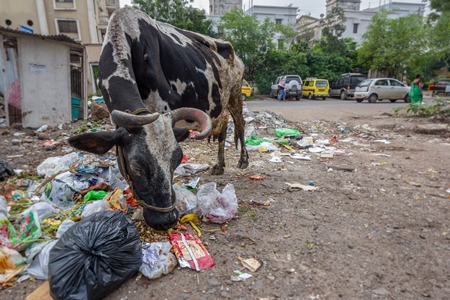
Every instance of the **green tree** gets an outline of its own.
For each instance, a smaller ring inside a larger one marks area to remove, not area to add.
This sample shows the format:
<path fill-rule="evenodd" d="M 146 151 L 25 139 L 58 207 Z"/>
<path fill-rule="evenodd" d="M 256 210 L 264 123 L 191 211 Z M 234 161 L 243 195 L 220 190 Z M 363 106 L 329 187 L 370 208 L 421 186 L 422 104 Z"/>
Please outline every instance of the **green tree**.
<path fill-rule="evenodd" d="M 450 68 L 450 39 L 449 35 L 450 31 L 450 9 L 440 14 L 439 18 L 436 19 L 436 21 L 431 21 L 431 27 L 428 28 L 429 49 L 428 53 L 436 59 L 437 64 L 442 64 L 445 68 L 445 72 L 444 76 L 448 76 L 446 74 Z"/>
<path fill-rule="evenodd" d="M 360 64 L 365 65 L 372 69 L 376 69 L 380 70 L 385 69 L 388 71 L 388 75 L 393 77 L 401 73 L 406 66 L 413 65 L 416 60 L 425 50 L 426 43 L 423 25 L 422 18 L 416 15 L 411 15 L 394 19 L 388 19 L 389 11 L 381 11 L 372 17 L 371 22 L 362 38 L 363 42 L 361 48 L 358 53 L 359 55 L 358 60 Z"/>
<path fill-rule="evenodd" d="M 450 12 L 450 1 L 446 0 L 429 0 L 431 9 L 433 9 L 439 12 Z"/>
<path fill-rule="evenodd" d="M 231 42 L 237 54 L 243 61 L 245 65 L 245 76 L 247 79 L 252 80 L 257 69 L 267 58 L 269 51 L 274 48 L 272 41 L 275 34 L 275 24 L 268 19 L 264 20 L 261 24 L 255 15 L 246 15 L 242 10 L 234 9 L 221 17 L 218 25 L 220 38 Z"/>
<path fill-rule="evenodd" d="M 216 35 L 212 29 L 212 21 L 206 19 L 205 11 L 194 8 L 189 4 L 193 2 L 193 0 L 133 0 L 133 6 L 149 15 L 151 17 L 159 21 L 171 24 L 179 28 L 189 30 L 211 36 Z"/>
<path fill-rule="evenodd" d="M 328 52 L 338 52 L 342 54 L 342 55 L 346 55 L 346 48 L 345 43 L 342 38 L 342 35 L 346 29 L 345 25 L 346 19 L 344 10 L 340 7 L 337 6 L 332 8 L 331 12 L 324 18 L 320 20 L 320 24 L 322 28 L 322 37 L 319 44 L 323 51 Z"/>

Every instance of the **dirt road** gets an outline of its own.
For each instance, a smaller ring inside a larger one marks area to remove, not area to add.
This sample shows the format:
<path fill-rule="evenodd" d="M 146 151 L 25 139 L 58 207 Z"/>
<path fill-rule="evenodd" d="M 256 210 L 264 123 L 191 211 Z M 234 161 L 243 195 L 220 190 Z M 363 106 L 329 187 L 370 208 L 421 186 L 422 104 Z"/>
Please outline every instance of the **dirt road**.
<path fill-rule="evenodd" d="M 226 231 L 204 232 L 201 239 L 214 259 L 217 268 L 200 272 L 178 267 L 170 274 L 155 280 L 133 279 L 113 292 L 106 299 L 420 299 L 424 298 L 448 299 L 450 292 L 450 217 L 448 192 L 450 181 L 450 141 L 448 132 L 434 135 L 417 133 L 414 129 L 416 125 L 430 124 L 430 120 L 393 118 L 376 111 L 312 109 L 295 110 L 291 107 L 275 109 L 283 113 L 304 136 L 311 136 L 316 140 L 328 140 L 335 136 L 337 141 L 330 145 L 341 150 L 339 155 L 328 158 L 321 157 L 320 153 L 309 152 L 310 160 L 299 160 L 286 155 L 280 155 L 282 162 L 271 162 L 271 153 L 250 152 L 250 167 L 245 170 L 235 169 L 240 152 L 230 146 L 226 152 L 227 167 L 224 175 L 212 177 L 207 173 L 200 174 L 200 185 L 215 180 L 220 192 L 227 183 L 234 184 L 239 202 L 239 209 L 236 218 L 227 223 Z M 182 144 L 185 153 L 194 163 L 214 163 L 217 149 L 215 144 L 208 145 L 204 142 L 190 142 Z M 29 282 L 0 291 L 0 299 L 23 299 L 42 282 Z M 239 259 L 256 258 L 262 265 L 255 273 L 245 269 Z M 314 191 L 290 189 L 287 183 L 308 185 L 311 181 L 318 189 Z M 27 153 L 23 146 L 14 146 L 9 143 L 4 155 Z M 274 138 L 272 130 L 254 122 L 258 135 Z M 36 162 L 56 153 L 35 150 Z M 259 110 L 263 105 L 257 102 L 248 101 L 249 110 Z M 12 133 L 0 136 L 3 144 L 13 138 Z M 237 279 L 238 272 L 252 274 L 249 279 Z M 203 225 L 206 230 L 220 230 L 220 225 Z M 263 181 L 249 180 L 250 174 L 264 177 Z M 49 132 L 50 137 L 60 138 L 62 131 Z M 266 206 L 252 205 L 251 200 L 271 204 Z M 303 105 L 307 99 L 296 103 L 284 103 L 279 105 Z M 376 103 L 373 107 L 380 108 L 392 103 Z M 294 139 L 293 143 L 297 153 L 306 151 L 297 147 Z M 280 148 L 281 154 L 288 154 L 288 149 Z M 193 177 L 179 178 L 185 183 Z"/>

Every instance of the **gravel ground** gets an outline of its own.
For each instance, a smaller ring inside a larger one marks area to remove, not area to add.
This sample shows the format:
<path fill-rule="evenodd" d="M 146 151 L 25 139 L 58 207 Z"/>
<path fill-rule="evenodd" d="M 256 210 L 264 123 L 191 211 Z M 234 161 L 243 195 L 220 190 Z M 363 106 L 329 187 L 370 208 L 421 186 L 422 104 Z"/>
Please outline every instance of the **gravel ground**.
<path fill-rule="evenodd" d="M 450 236 L 449 189 L 450 141 L 448 131 L 431 134 L 418 133 L 417 126 L 436 126 L 431 120 L 395 118 L 386 114 L 380 115 L 343 117 L 338 120 L 324 120 L 321 115 L 310 114 L 306 121 L 288 123 L 290 127 L 295 127 L 305 136 L 313 136 L 314 140 L 337 138 L 332 145 L 343 151 L 332 158 L 326 158 L 317 153 L 307 153 L 312 160 L 301 160 L 290 157 L 286 148 L 280 148 L 282 163 L 270 162 L 271 154 L 250 151 L 250 167 L 245 170 L 235 169 L 240 153 L 231 146 L 226 151 L 227 168 L 224 175 L 211 177 L 207 172 L 198 174 L 201 184 L 215 181 L 220 192 L 228 182 L 234 185 L 239 203 L 238 214 L 225 227 L 215 224 L 203 224 L 201 228 L 216 231 L 203 233 L 201 239 L 215 261 L 216 267 L 202 272 L 176 267 L 170 274 L 154 280 L 139 276 L 133 278 L 110 294 L 106 299 L 373 299 L 448 299 L 450 292 Z M 15 129 L 1 129 L 1 159 L 7 160 L 14 168 L 32 170 L 47 157 L 64 154 L 67 146 L 64 141 L 81 122 L 76 122 L 46 131 L 43 140 L 38 140 L 31 130 Z M 208 144 L 204 141 L 183 142 L 183 149 L 190 162 L 214 164 L 217 150 L 217 144 Z M 0 299 L 23 299 L 43 282 L 37 281 L 18 284 L 0 291 Z M 242 266 L 240 259 L 256 258 L 262 266 L 254 273 Z M 308 185 L 311 181 L 318 190 L 308 191 L 290 188 L 286 182 Z M 40 145 L 48 138 L 59 142 L 51 152 Z M 11 144 L 16 132 L 26 132 L 19 146 Z M 262 125 L 254 122 L 258 135 L 272 135 L 271 129 L 257 129 Z M 238 272 L 252 274 L 249 279 L 237 279 Z M 249 180 L 250 175 L 261 176 L 264 180 Z M 296 153 L 304 151 L 295 146 L 297 141 L 292 140 Z M 177 179 L 186 182 L 194 177 L 182 177 Z M 257 201 L 268 205 L 255 205 L 250 201 Z"/>

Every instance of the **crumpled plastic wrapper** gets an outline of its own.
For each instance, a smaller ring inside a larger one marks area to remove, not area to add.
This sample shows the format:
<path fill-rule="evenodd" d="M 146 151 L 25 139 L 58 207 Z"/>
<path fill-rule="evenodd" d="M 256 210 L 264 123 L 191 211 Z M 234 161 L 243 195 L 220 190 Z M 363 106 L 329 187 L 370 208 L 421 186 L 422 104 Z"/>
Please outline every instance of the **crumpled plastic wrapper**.
<path fill-rule="evenodd" d="M 170 242 L 156 242 L 154 243 L 142 243 L 142 252 L 143 256 L 142 258 L 143 262 L 139 270 L 143 275 L 150 279 L 155 279 L 167 274 L 171 272 L 176 266 L 178 262 L 174 254 L 171 253 L 170 250 L 172 246 Z"/>

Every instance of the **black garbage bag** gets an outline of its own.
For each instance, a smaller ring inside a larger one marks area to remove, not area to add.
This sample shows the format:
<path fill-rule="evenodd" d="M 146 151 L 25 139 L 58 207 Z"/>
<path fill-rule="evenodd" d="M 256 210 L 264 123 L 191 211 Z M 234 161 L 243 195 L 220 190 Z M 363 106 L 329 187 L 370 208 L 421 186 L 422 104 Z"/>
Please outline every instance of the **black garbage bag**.
<path fill-rule="evenodd" d="M 141 244 L 137 228 L 128 216 L 120 211 L 97 212 L 82 220 L 68 229 L 50 251 L 49 264 L 50 295 L 55 299 L 101 299 L 120 286 L 138 271 L 142 263 Z"/>
<path fill-rule="evenodd" d="M 7 162 L 3 161 L 0 160 L 0 181 L 4 181 L 6 179 L 11 176 L 14 176 L 15 174 L 14 170 L 10 166 Z"/>

